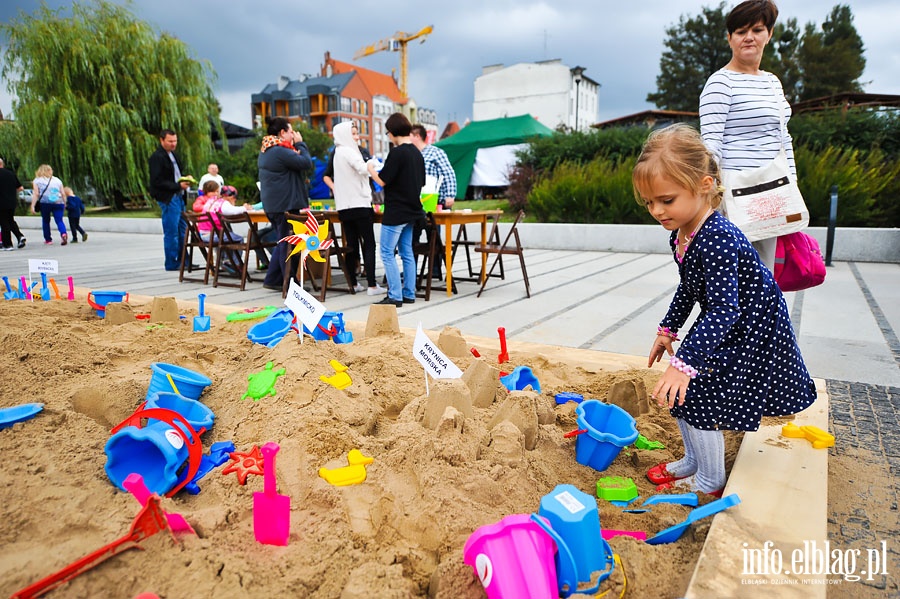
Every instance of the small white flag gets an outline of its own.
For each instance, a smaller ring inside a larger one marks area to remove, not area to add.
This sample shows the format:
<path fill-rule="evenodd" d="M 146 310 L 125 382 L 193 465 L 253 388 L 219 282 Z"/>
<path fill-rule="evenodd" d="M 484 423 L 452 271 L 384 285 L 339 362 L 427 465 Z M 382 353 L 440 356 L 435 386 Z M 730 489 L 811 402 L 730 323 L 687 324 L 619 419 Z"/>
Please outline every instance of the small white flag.
<path fill-rule="evenodd" d="M 463 373 L 445 354 L 439 350 L 431 340 L 423 331 L 419 322 L 414 343 L 413 352 L 415 358 L 432 377 L 438 379 L 456 379 L 461 377 Z"/>
<path fill-rule="evenodd" d="M 56 274 L 59 272 L 58 267 L 58 261 L 51 259 L 28 259 L 29 267 L 29 273 L 33 272 L 42 273 L 40 272 Z"/>
<path fill-rule="evenodd" d="M 309 331 L 313 331 L 316 327 L 326 312 L 325 306 L 313 297 L 300 286 L 292 279 L 290 285 L 287 296 L 284 303 L 302 323 Z"/>

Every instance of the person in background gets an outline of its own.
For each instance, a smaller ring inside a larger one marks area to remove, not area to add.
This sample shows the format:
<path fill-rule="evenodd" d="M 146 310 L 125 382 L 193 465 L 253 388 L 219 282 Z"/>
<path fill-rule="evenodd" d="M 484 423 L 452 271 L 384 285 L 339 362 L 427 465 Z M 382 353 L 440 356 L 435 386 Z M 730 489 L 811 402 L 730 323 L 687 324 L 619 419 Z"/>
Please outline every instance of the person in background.
<path fill-rule="evenodd" d="M 219 215 L 229 216 L 243 214 L 247 209 L 247 205 L 235 206 L 234 202 L 235 194 L 220 195 L 221 188 L 216 180 L 208 179 L 203 185 L 202 189 L 204 193 L 202 197 L 204 203 L 200 211 L 210 215 L 211 223 L 205 222 L 198 222 L 198 229 L 203 240 L 208 241 L 211 234 L 216 241 L 223 239 L 227 242 L 235 242 L 240 243 L 244 241 L 244 237 L 233 231 L 223 234 L 223 227 Z M 230 254 L 231 264 L 223 261 L 223 267 L 225 271 L 234 276 L 239 275 L 231 265 L 241 266 L 242 255 L 233 249 Z"/>
<path fill-rule="evenodd" d="M 213 163 L 208 164 L 207 172 L 200 179 L 198 183 L 199 190 L 202 190 L 206 181 L 213 180 L 217 182 L 220 187 L 224 186 L 224 180 L 220 174 L 219 176 L 219 170 L 217 164 Z"/>
<path fill-rule="evenodd" d="M 375 241 L 373 224 L 374 216 L 371 203 L 372 199 L 367 166 L 360 151 L 358 129 L 357 125 L 351 121 L 345 121 L 335 126 L 333 132 L 336 147 L 333 156 L 333 179 L 331 187 L 334 193 L 335 203 L 346 240 L 348 271 L 350 282 L 356 292 L 366 291 L 369 296 L 384 294 L 386 290 L 377 284 L 375 276 Z M 360 261 L 359 249 L 361 240 L 363 245 L 365 271 L 367 287 L 357 282 L 356 272 Z"/>
<path fill-rule="evenodd" d="M 438 203 L 444 208 L 450 208 L 454 204 L 457 191 L 457 184 L 455 172 L 446 153 L 442 149 L 426 143 L 427 131 L 422 124 L 414 124 L 411 129 L 410 138 L 411 143 L 421 152 L 425 163 L 426 174 L 434 177 L 441 181 L 438 191 Z"/>
<path fill-rule="evenodd" d="M 664 491 L 675 482 L 689 490 L 720 496 L 726 482 L 723 429 L 756 432 L 763 416 L 791 415 L 810 407 L 817 397 L 816 389 L 802 358 L 785 300 L 772 275 L 743 233 L 716 210 L 723 197 L 720 170 L 695 129 L 681 123 L 651 133 L 634 168 L 632 178 L 636 199 L 670 233 L 669 242 L 681 279 L 665 317 L 660 322 L 649 353 L 648 368 L 668 354 L 669 365 L 650 394 L 661 407 L 668 407 L 680 430 L 686 450 L 683 459 L 650 467 L 646 477 Z M 679 341 L 678 332 L 690 316 L 695 304 L 699 304 L 700 312 L 675 353 L 672 342 Z"/>
<path fill-rule="evenodd" d="M 727 38 L 732 51 L 732 58 L 725 66 L 711 75 L 706 83 L 699 100 L 700 128 L 705 145 L 715 157 L 724 174 L 726 186 L 729 171 L 751 170 L 764 165 L 775 158 L 781 149 L 785 150 L 792 176 L 796 177 L 792 139 L 786 126 L 791 114 L 791 107 L 784 95 L 781 82 L 774 74 L 759 70 L 765 47 L 771 39 L 779 10 L 771 0 L 747 0 L 737 5 L 726 17 Z M 777 236 L 752 243 L 770 271 L 774 269 Z"/>
<path fill-rule="evenodd" d="M 50 219 L 53 218 L 61 237 L 61 245 L 66 245 L 68 241 L 67 231 L 63 219 L 66 202 L 63 184 L 60 179 L 53 175 L 53 170 L 48 164 L 41 164 L 36 171 L 33 183 L 33 194 L 31 206 L 31 213 L 36 215 L 35 205 L 39 203 L 42 220 L 42 226 L 45 246 L 53 244 L 50 226 Z"/>
<path fill-rule="evenodd" d="M 73 190 L 69 187 L 64 187 L 64 191 L 66 198 L 66 208 L 69 224 L 69 228 L 72 234 L 72 243 L 78 243 L 78 233 L 81 233 L 83 241 L 86 242 L 89 236 L 80 225 L 80 219 L 86 210 L 83 202 L 80 197 L 74 194 Z"/>
<path fill-rule="evenodd" d="M 190 185 L 190 181 L 182 181 L 182 166 L 175 152 L 178 142 L 178 138 L 175 132 L 169 129 L 165 129 L 160 132 L 158 149 L 148 159 L 150 176 L 149 193 L 159 204 L 162 213 L 161 217 L 164 237 L 165 270 L 170 271 L 180 270 L 181 264 L 181 255 L 187 224 L 182 217 L 185 206 L 185 194 Z"/>
<path fill-rule="evenodd" d="M 26 240 L 14 218 L 18 200 L 18 193 L 24 189 L 16 174 L 12 170 L 5 168 L 5 163 L 0 157 L 0 238 L 3 251 L 13 251 L 12 237 L 14 233 L 18 240 L 18 249 L 25 248 Z"/>
<path fill-rule="evenodd" d="M 258 161 L 260 192 L 263 208 L 279 239 L 292 235 L 293 231 L 285 216 L 286 212 L 296 213 L 309 207 L 306 183 L 306 174 L 313 166 L 311 155 L 299 132 L 293 130 L 290 122 L 284 117 L 267 118 L 267 135 L 263 138 Z M 293 257 L 288 266 L 284 263 L 290 251 L 287 247 L 287 242 L 281 242 L 274 249 L 263 284 L 266 289 L 282 291 L 287 269 L 289 274 L 295 272 L 300 259 L 299 255 Z"/>
<path fill-rule="evenodd" d="M 416 263 L 413 251 L 413 231 L 415 222 L 424 217 L 420 196 L 425 180 L 425 168 L 423 156 L 410 141 L 411 123 L 402 113 L 393 113 L 385 122 L 388 138 L 393 145 L 380 171 L 376 171 L 375 160 L 369 160 L 368 169 L 371 178 L 385 189 L 385 209 L 381 227 L 380 254 L 385 270 L 389 294 L 378 303 L 398 306 L 415 303 L 416 273 Z M 403 266 L 403 279 L 401 287 L 400 273 L 393 254 L 398 249 Z"/>
<path fill-rule="evenodd" d="M 427 131 L 423 125 L 417 124 L 412 126 L 410 137 L 411 142 L 422 154 L 425 164 L 426 175 L 434 177 L 441 182 L 438 191 L 438 204 L 443 208 L 449 209 L 454 203 L 457 190 L 457 183 L 455 173 L 446 153 L 441 149 L 426 143 Z M 435 253 L 437 258 L 434 262 L 432 270 L 432 278 L 440 281 L 442 274 L 441 268 L 445 254 L 444 244 L 439 234 L 435 239 Z M 414 235 L 414 239 L 418 239 L 423 229 L 429 236 L 431 232 L 427 225 L 427 221 L 423 220 L 418 223 Z"/>

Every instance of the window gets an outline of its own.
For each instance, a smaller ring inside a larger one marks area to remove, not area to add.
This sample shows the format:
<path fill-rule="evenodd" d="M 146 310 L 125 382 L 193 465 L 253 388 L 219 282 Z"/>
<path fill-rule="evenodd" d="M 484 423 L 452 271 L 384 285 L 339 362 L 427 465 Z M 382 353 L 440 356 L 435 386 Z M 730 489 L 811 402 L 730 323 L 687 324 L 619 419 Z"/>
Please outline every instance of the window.
<path fill-rule="evenodd" d="M 359 101 L 355 99 L 351 101 L 351 112 L 355 113 L 359 113 Z"/>
<path fill-rule="evenodd" d="M 360 101 L 360 114 L 364 115 L 368 115 L 368 105 L 366 101 Z"/>
<path fill-rule="evenodd" d="M 344 112 L 351 112 L 351 98 L 341 97 L 341 111 Z"/>

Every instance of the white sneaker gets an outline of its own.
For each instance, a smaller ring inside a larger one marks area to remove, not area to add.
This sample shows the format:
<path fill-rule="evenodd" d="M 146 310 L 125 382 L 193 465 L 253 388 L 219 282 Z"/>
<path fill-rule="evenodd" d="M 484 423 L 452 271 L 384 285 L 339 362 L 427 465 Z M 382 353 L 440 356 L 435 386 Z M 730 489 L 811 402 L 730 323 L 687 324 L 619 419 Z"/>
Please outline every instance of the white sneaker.
<path fill-rule="evenodd" d="M 364 291 L 368 288 L 366 286 L 360 283 L 357 283 L 353 288 L 355 292 L 359 293 Z"/>
<path fill-rule="evenodd" d="M 367 295 L 372 296 L 380 295 L 386 293 L 387 289 L 380 287 L 377 283 L 376 286 L 367 289 Z"/>

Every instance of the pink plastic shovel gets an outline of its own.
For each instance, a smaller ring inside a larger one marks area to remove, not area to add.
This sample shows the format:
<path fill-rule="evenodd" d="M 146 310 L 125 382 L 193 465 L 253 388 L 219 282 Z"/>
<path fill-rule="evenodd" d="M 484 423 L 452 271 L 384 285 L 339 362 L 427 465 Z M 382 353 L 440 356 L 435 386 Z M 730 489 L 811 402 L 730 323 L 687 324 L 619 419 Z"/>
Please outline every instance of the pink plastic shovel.
<path fill-rule="evenodd" d="M 151 493 L 145 484 L 141 475 L 137 473 L 132 473 L 125 478 L 122 484 L 142 505 L 146 505 L 151 495 Z M 180 514 L 164 512 L 168 524 L 173 533 L 185 533 L 196 534 L 192 527 Z"/>
<path fill-rule="evenodd" d="M 278 444 L 269 441 L 260 448 L 264 459 L 264 493 L 255 492 L 253 508 L 254 535 L 258 543 L 283 546 L 287 545 L 290 532 L 290 497 L 285 495 L 277 495 L 276 490 L 275 457 L 280 448 Z"/>

